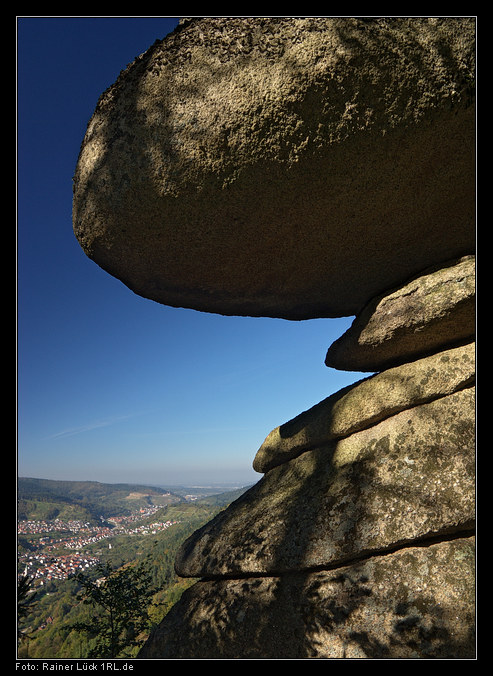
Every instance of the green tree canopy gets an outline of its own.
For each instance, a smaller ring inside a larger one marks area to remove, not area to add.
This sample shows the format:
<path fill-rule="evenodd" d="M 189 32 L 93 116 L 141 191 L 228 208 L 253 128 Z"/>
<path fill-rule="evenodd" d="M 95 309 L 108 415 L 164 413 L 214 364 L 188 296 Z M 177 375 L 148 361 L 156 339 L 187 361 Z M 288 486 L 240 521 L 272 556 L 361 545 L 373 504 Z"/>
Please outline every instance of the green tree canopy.
<path fill-rule="evenodd" d="M 132 649 L 141 644 L 145 637 L 144 633 L 149 624 L 149 612 L 151 605 L 151 598 L 156 590 L 151 586 L 152 576 L 145 563 L 136 566 L 126 565 L 116 569 L 109 562 L 95 567 L 96 576 L 80 573 L 75 576 L 82 589 L 77 598 L 95 609 L 94 615 L 89 622 L 77 622 L 72 627 L 78 631 L 86 633 L 89 637 L 94 639 L 88 657 L 113 658 L 131 656 Z"/>
<path fill-rule="evenodd" d="M 20 640 L 27 636 L 26 630 L 21 627 L 22 623 L 32 607 L 35 605 L 35 599 L 36 595 L 32 589 L 32 578 L 26 575 L 22 575 L 18 577 L 17 596 L 18 622 L 18 639 Z"/>

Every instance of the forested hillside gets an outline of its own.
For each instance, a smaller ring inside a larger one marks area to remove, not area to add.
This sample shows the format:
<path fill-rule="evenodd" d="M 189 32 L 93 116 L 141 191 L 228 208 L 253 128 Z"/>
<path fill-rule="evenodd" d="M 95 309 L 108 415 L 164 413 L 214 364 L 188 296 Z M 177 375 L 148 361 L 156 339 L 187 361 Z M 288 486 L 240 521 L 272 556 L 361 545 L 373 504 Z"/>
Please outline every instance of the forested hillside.
<path fill-rule="evenodd" d="M 158 590 L 154 595 L 150 609 L 151 624 L 149 630 L 159 622 L 181 595 L 195 580 L 179 578 L 174 571 L 174 559 L 179 546 L 194 531 L 208 521 L 246 489 L 187 502 L 182 498 L 172 497 L 173 501 L 159 509 L 154 505 L 152 516 L 130 517 L 133 529 L 114 528 L 111 536 L 84 545 L 78 553 L 89 561 L 108 562 L 115 568 L 143 562 L 151 574 L 153 584 Z M 35 601 L 22 623 L 25 635 L 19 646 L 19 657 L 44 658 L 86 658 L 92 642 L 72 628 L 73 623 L 90 620 L 91 608 L 76 600 L 80 586 L 72 575 L 65 579 L 50 579 L 43 577 L 33 578 L 32 587 L 35 593 Z M 39 485 L 30 484 L 38 490 L 34 501 L 28 482 L 21 481 L 23 497 L 19 505 L 37 505 L 35 512 L 28 510 L 31 519 L 35 514 L 46 520 L 60 507 L 59 517 L 76 514 L 84 500 L 88 506 L 88 512 L 96 513 L 94 501 L 98 507 L 104 502 L 109 510 L 110 496 L 116 510 L 120 515 L 122 494 L 137 494 L 142 487 L 120 485 L 114 490 L 107 490 L 105 484 L 99 485 L 92 482 L 63 486 L 43 482 Z M 43 547 L 42 534 L 19 536 L 19 551 L 24 562 L 27 556 L 47 555 L 48 547 Z M 51 545 L 50 556 L 63 558 L 67 552 L 67 541 L 62 538 Z M 158 490 L 152 493 L 145 487 L 154 502 L 166 495 Z M 165 530 L 155 529 L 156 523 L 170 524 Z M 50 502 L 51 496 L 56 496 L 61 502 Z M 137 509 L 137 514 L 146 510 Z"/>
<path fill-rule="evenodd" d="M 167 489 L 143 485 L 123 484 L 110 484 L 91 481 L 60 481 L 19 477 L 17 489 L 18 505 L 18 518 L 43 518 L 36 516 L 43 508 L 39 506 L 43 503 L 48 503 L 52 505 L 49 509 L 58 509 L 61 513 L 67 511 L 67 504 L 73 509 L 80 508 L 93 519 L 105 518 L 129 514 L 136 509 L 150 505 L 165 505 L 181 501 L 183 498 Z M 57 518 L 57 516 L 45 516 L 44 518 Z"/>

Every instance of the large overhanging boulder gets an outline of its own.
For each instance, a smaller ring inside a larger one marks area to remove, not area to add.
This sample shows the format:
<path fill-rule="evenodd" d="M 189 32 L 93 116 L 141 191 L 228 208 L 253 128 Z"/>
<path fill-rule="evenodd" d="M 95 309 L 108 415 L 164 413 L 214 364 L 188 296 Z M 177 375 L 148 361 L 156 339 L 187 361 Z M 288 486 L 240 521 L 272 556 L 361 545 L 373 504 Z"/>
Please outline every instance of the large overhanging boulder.
<path fill-rule="evenodd" d="M 355 315 L 370 299 L 438 263 L 475 251 L 475 127 L 474 94 L 475 18 L 209 18 L 188 20 L 134 61 L 101 97 L 83 141 L 74 179 L 74 232 L 87 255 L 138 294 L 164 304 L 226 314 L 299 319 Z"/>

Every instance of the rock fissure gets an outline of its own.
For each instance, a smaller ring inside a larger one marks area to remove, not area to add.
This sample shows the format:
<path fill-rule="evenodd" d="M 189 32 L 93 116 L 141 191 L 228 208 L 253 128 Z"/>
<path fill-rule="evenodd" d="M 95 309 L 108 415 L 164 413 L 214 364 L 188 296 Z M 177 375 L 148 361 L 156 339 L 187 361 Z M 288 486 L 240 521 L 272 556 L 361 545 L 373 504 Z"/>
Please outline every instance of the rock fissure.
<path fill-rule="evenodd" d="M 255 470 L 263 473 L 286 461 L 334 440 L 342 440 L 357 432 L 368 429 L 405 410 L 411 410 L 423 404 L 430 403 L 448 395 L 475 386 L 475 343 L 467 343 L 432 355 L 371 376 L 344 389 L 271 432 L 258 451 L 253 463 Z"/>
<path fill-rule="evenodd" d="M 331 441 L 341 441 L 348 438 L 356 432 L 360 432 L 366 431 L 377 425 L 387 419 L 404 411 L 411 411 L 423 404 L 435 402 L 449 395 L 446 394 L 440 394 L 418 402 L 405 408 L 396 408 L 388 411 L 384 417 L 376 417 L 372 420 L 367 421 L 366 424 L 360 426 L 336 437 L 325 437 L 296 451 L 296 453 L 280 460 L 278 464 L 266 465 L 263 470 L 258 469 L 257 471 L 261 471 L 266 473 L 283 462 L 298 457 L 304 453 L 310 452 Z M 475 375 L 473 375 L 456 388 L 453 392 L 458 392 L 469 389 L 475 388 Z"/>
<path fill-rule="evenodd" d="M 269 578 L 298 573 L 307 574 L 325 571 L 334 571 L 375 558 L 388 556 L 409 549 L 430 547 L 434 545 L 475 537 L 476 533 L 476 525 L 474 521 L 441 533 L 430 533 L 418 539 L 405 541 L 384 549 L 363 552 L 359 555 L 349 559 L 342 559 L 336 564 L 328 566 L 320 565 L 302 569 L 289 569 L 273 570 L 268 573 L 255 573 L 211 575 L 204 576 L 199 579 L 203 582 L 222 580 L 238 580 L 254 578 Z"/>

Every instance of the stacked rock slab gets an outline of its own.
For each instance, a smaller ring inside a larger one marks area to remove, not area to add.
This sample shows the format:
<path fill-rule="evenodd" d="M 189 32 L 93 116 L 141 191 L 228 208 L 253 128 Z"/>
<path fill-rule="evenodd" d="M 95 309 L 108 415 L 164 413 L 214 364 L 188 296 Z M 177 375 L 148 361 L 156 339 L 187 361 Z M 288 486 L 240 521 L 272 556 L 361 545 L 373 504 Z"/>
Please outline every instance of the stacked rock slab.
<path fill-rule="evenodd" d="M 376 370 L 380 348 L 385 369 L 333 395 L 270 433 L 255 457 L 254 467 L 266 475 L 253 487 L 183 544 L 175 563 L 181 576 L 203 578 L 187 591 L 144 647 L 140 657 L 196 658 L 474 658 L 475 576 L 474 568 L 475 481 L 475 423 L 474 260 L 471 256 L 426 274 L 372 302 L 356 318 L 351 328 L 328 350 L 327 361 L 338 363 L 333 351 L 344 354 L 345 368 L 351 367 L 350 351 L 355 350 L 355 369 L 362 368 L 357 349 L 373 326 L 378 326 L 370 368 Z M 426 334 L 434 347 L 408 357 L 404 336 Z M 390 332 L 384 331 L 378 315 L 398 299 L 399 311 L 387 316 Z M 388 356 L 392 334 L 397 336 L 391 361 Z M 432 292 L 433 304 L 424 299 Z"/>
<path fill-rule="evenodd" d="M 276 317 L 290 320 L 357 316 L 350 330 L 327 350 L 326 365 L 372 374 L 270 432 L 253 464 L 264 475 L 259 482 L 185 543 L 176 560 L 178 574 L 199 579 L 167 615 L 141 651 L 140 658 L 468 658 L 474 654 L 474 464 L 475 22 L 473 17 L 300 17 L 190 18 L 128 66 L 100 99 L 85 134 L 74 175 L 73 229 L 82 248 L 91 259 L 138 294 L 163 304 L 228 315 Z"/>

